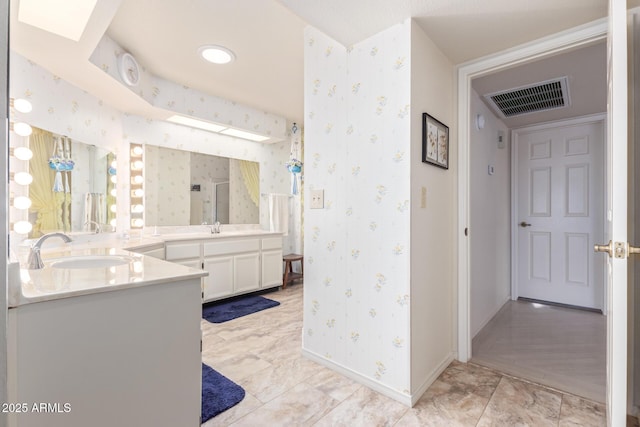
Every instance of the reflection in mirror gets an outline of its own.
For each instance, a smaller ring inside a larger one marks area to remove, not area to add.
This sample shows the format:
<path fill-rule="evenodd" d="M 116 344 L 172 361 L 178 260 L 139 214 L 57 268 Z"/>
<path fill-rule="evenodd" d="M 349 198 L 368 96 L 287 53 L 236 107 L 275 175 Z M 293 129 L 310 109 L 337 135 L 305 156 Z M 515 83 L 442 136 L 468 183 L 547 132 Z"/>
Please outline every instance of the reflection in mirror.
<path fill-rule="evenodd" d="M 145 226 L 174 226 L 212 224 L 218 221 L 223 224 L 259 224 L 259 163 L 228 158 L 149 145 L 145 145 L 145 201 Z"/>
<path fill-rule="evenodd" d="M 115 218 L 115 177 L 115 167 L 109 175 L 109 168 L 116 158 L 113 154 L 102 148 L 74 141 L 67 137 L 59 135 L 34 127 L 29 142 L 34 157 L 29 161 L 29 171 L 34 178 L 29 188 L 29 196 L 32 202 L 29 212 L 29 221 L 34 225 L 29 237 L 38 237 L 49 232 L 58 231 L 70 232 L 89 231 L 96 232 L 110 230 Z"/>

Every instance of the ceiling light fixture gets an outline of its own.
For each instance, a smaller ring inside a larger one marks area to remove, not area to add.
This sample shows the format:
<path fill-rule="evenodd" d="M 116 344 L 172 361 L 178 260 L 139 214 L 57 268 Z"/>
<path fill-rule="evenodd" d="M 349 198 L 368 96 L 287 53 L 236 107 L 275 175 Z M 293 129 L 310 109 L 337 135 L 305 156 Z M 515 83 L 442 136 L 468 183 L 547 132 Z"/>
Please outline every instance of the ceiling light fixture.
<path fill-rule="evenodd" d="M 178 115 L 174 115 L 165 120 L 174 123 L 222 134 L 229 136 L 245 139 L 256 142 L 263 142 L 268 140 L 271 138 L 254 133 L 231 128 L 210 122 L 197 119 L 190 117 Z"/>
<path fill-rule="evenodd" d="M 262 142 L 268 140 L 269 138 L 264 136 L 248 132 L 230 128 L 227 129 L 220 132 L 221 133 L 230 136 L 241 138 L 257 142 Z"/>
<path fill-rule="evenodd" d="M 199 53 L 206 61 L 217 64 L 226 64 L 232 62 L 235 58 L 235 54 L 230 50 L 226 48 L 221 46 L 211 45 L 204 45 L 206 46 L 201 46 L 198 50 Z"/>
<path fill-rule="evenodd" d="M 186 126 L 193 127 L 214 132 L 219 132 L 222 130 L 226 129 L 226 127 L 222 126 L 212 123 L 188 117 L 184 116 L 177 115 L 173 115 L 167 119 L 167 121 L 178 124 Z"/>

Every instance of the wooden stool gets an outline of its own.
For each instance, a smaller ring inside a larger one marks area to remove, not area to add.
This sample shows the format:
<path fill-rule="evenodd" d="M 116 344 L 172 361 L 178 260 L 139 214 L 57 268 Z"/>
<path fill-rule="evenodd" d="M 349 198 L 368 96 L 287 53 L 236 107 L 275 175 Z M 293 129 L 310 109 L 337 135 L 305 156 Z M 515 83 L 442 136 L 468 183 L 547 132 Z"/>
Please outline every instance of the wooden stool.
<path fill-rule="evenodd" d="M 288 282 L 294 280 L 303 278 L 303 255 L 295 254 L 288 254 L 282 257 L 285 264 L 284 270 L 283 284 L 282 288 L 285 288 Z M 300 261 L 301 273 L 293 273 L 292 262 L 295 261 Z"/>

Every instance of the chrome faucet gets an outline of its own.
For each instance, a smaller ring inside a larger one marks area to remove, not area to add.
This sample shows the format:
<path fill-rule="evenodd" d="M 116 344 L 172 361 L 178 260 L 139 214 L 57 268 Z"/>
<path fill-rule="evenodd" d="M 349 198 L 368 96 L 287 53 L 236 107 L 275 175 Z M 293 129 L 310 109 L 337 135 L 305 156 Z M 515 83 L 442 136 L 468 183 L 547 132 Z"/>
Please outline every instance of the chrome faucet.
<path fill-rule="evenodd" d="M 220 227 L 221 225 L 219 221 L 217 221 L 212 225 L 211 229 L 211 233 L 214 234 L 218 234 L 221 232 Z"/>
<path fill-rule="evenodd" d="M 90 220 L 84 223 L 84 225 L 87 225 L 88 231 L 92 231 L 90 229 L 90 227 L 93 223 L 95 226 L 95 234 L 98 234 L 102 232 L 101 226 L 98 222 Z"/>
<path fill-rule="evenodd" d="M 52 237 L 61 237 L 67 244 L 73 240 L 69 236 L 61 232 L 55 232 L 53 233 L 49 233 L 42 236 L 31 246 L 29 255 L 28 260 L 28 269 L 42 269 L 44 266 L 41 256 L 41 247 L 45 240 Z"/>

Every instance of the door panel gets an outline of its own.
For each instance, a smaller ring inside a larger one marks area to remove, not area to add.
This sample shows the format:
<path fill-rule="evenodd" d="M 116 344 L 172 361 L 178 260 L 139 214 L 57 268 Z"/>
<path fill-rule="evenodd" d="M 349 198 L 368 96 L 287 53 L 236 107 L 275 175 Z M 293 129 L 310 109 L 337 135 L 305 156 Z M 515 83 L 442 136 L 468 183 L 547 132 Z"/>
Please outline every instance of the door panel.
<path fill-rule="evenodd" d="M 628 111 L 627 98 L 628 94 L 627 35 L 627 0 L 609 0 L 608 69 L 608 133 L 607 146 L 608 162 L 607 239 L 616 242 L 627 242 L 627 178 Z M 606 257 L 608 264 L 608 302 L 607 331 L 607 414 L 609 426 L 622 426 L 626 425 L 627 399 L 627 262 L 626 257 L 620 258 Z"/>
<path fill-rule="evenodd" d="M 604 235 L 604 121 L 599 118 L 585 118 L 559 124 L 523 129 L 515 131 L 516 173 L 517 265 L 517 296 L 577 306 L 602 309 L 604 302 L 604 260 L 596 256 L 591 249 Z"/>

